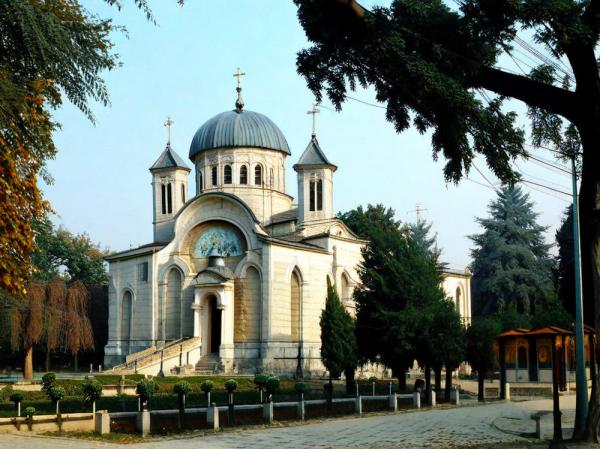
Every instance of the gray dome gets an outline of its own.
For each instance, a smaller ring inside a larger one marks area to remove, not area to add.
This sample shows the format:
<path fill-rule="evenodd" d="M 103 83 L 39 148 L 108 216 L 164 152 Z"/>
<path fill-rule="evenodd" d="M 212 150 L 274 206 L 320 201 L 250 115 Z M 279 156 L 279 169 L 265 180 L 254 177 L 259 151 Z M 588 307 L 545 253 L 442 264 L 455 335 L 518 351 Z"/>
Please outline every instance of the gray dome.
<path fill-rule="evenodd" d="M 245 110 L 240 112 L 234 110 L 221 113 L 210 119 L 197 130 L 192 140 L 190 147 L 189 158 L 193 161 L 195 156 L 204 150 L 227 147 L 255 147 L 282 151 L 291 156 L 290 149 L 284 136 L 280 129 L 266 116 L 256 112 Z"/>

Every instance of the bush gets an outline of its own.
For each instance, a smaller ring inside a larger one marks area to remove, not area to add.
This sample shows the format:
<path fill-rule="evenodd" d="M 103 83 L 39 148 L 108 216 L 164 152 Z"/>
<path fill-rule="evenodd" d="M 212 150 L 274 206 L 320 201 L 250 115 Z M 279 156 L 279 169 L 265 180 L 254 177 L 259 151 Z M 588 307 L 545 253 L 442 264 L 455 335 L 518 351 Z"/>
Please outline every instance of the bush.
<path fill-rule="evenodd" d="M 42 376 L 42 391 L 43 391 L 48 395 L 51 388 L 55 386 L 56 382 L 56 374 L 52 372 L 48 372 Z"/>
<path fill-rule="evenodd" d="M 266 390 L 269 395 L 270 395 L 278 391 L 280 386 L 280 380 L 278 377 L 274 376 L 270 376 L 267 381 L 266 386 Z"/>
<path fill-rule="evenodd" d="M 378 378 L 376 376 L 372 376 L 368 378 L 369 382 L 373 383 L 377 382 Z"/>
<path fill-rule="evenodd" d="M 60 401 L 64 396 L 65 396 L 66 392 L 64 388 L 60 386 L 52 386 L 48 391 L 47 393 L 49 398 L 54 402 Z"/>
<path fill-rule="evenodd" d="M 1 389 L 0 390 L 0 400 L 2 401 L 6 401 L 9 399 L 13 392 L 13 388 L 11 385 L 7 385 Z"/>
<path fill-rule="evenodd" d="M 136 393 L 140 399 L 142 404 L 146 404 L 153 395 L 157 392 L 159 388 L 157 383 L 153 380 L 149 379 L 144 379 L 137 383 L 136 388 Z"/>
<path fill-rule="evenodd" d="M 307 390 L 307 384 L 303 382 L 296 382 L 294 386 L 294 390 L 299 394 L 302 394 L 306 392 Z"/>
<path fill-rule="evenodd" d="M 256 374 L 254 378 L 254 384 L 256 385 L 257 389 L 264 390 L 267 384 L 269 378 L 270 377 L 264 374 Z"/>
<path fill-rule="evenodd" d="M 182 395 L 190 393 L 192 389 L 191 385 L 186 381 L 180 381 L 176 383 L 175 383 L 173 387 L 173 392 L 181 396 Z"/>
<path fill-rule="evenodd" d="M 224 386 L 227 392 L 231 394 L 232 393 L 237 389 L 238 385 L 237 381 L 236 381 L 232 379 L 228 379 L 224 384 Z"/>
<path fill-rule="evenodd" d="M 206 394 L 207 394 L 212 390 L 214 386 L 213 382 L 209 380 L 204 380 L 200 386 L 200 389 Z"/>
<path fill-rule="evenodd" d="M 14 391 L 10 396 L 10 401 L 14 403 L 16 407 L 17 403 L 18 403 L 22 402 L 24 397 L 22 392 L 18 391 Z"/>
<path fill-rule="evenodd" d="M 96 380 L 86 379 L 82 386 L 82 390 L 84 401 L 90 404 L 98 400 L 102 395 L 102 390 L 103 388 L 101 383 Z"/>
<path fill-rule="evenodd" d="M 33 416 L 36 412 L 36 411 L 35 407 L 30 406 L 25 408 L 24 413 L 26 417 L 30 417 Z"/>

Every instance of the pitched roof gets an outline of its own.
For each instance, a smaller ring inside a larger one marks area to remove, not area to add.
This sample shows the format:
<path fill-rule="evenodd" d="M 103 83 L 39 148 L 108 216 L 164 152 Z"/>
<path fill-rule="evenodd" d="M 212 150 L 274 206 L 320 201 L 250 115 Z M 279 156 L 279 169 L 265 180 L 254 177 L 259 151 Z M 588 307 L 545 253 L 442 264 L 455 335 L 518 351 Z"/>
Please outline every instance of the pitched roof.
<path fill-rule="evenodd" d="M 154 170 L 170 168 L 179 168 L 184 169 L 190 171 L 190 169 L 176 152 L 171 148 L 170 143 L 168 143 L 165 149 L 156 161 L 150 168 L 151 171 Z"/>
<path fill-rule="evenodd" d="M 294 166 L 294 168 L 301 166 L 315 166 L 324 165 L 332 167 L 334 171 L 338 168 L 328 160 L 320 146 L 316 138 L 317 137 L 313 135 L 308 145 L 300 157 L 298 161 Z"/>

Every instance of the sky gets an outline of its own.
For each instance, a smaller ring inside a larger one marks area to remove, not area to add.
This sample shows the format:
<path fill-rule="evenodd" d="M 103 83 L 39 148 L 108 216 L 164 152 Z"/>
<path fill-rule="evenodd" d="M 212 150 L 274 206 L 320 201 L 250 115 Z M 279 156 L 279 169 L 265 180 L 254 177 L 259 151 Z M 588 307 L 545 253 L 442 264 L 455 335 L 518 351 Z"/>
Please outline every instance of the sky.
<path fill-rule="evenodd" d="M 152 241 L 152 199 L 150 167 L 166 146 L 166 130 L 163 125 L 168 115 L 173 119 L 172 147 L 186 161 L 192 136 L 204 122 L 222 111 L 233 109 L 236 96 L 234 72 L 238 66 L 247 74 L 242 80 L 245 108 L 265 114 L 279 126 L 288 140 L 292 153 L 286 164 L 287 192 L 296 198 L 296 178 L 292 166 L 309 142 L 311 133 L 311 116 L 306 113 L 315 101 L 303 78 L 296 73 L 296 53 L 309 45 L 297 20 L 295 6 L 291 0 L 188 0 L 182 8 L 173 0 L 154 0 L 149 2 L 158 25 L 150 23 L 130 0 L 122 0 L 124 7 L 120 12 L 98 0 L 85 0 L 82 4 L 101 17 L 113 17 L 116 24 L 125 25 L 128 34 L 114 33 L 113 40 L 122 65 L 104 76 L 112 100 L 109 108 L 93 103 L 95 125 L 67 101 L 53 116 L 63 127 L 54 135 L 59 155 L 47 165 L 55 182 L 41 187 L 57 214 L 55 222 L 76 233 L 87 232 L 92 240 L 112 250 L 122 250 Z M 417 203 L 423 210 L 421 216 L 432 223 L 445 260 L 453 268 L 462 268 L 470 262 L 471 241 L 466 237 L 481 231 L 474 217 L 486 217 L 488 204 L 496 195 L 491 185 L 498 186 L 500 182 L 486 169 L 484 160 L 478 158 L 475 163 L 487 180 L 475 170 L 458 185 L 445 183 L 443 176 L 443 159 L 433 162 L 429 134 L 421 135 L 413 128 L 398 135 L 386 120 L 383 108 L 348 99 L 340 113 L 333 111 L 330 102 L 324 101 L 317 119 L 317 137 L 329 160 L 338 166 L 334 179 L 334 210 L 346 211 L 361 205 L 380 203 L 393 208 L 401 221 L 415 222 Z M 530 193 L 541 224 L 548 226 L 547 241 L 551 244 L 569 198 L 565 195 L 538 188 L 523 187 Z M 516 164 L 530 179 L 569 193 L 569 175 L 530 161 L 521 161 Z M 373 89 L 355 91 L 352 96 L 364 102 L 377 104 Z M 520 113 L 520 125 L 527 128 L 524 105 L 513 101 L 509 106 Z M 537 156 L 552 161 L 550 152 L 536 151 Z M 363 1 L 366 7 L 387 2 Z M 192 176 L 190 194 L 194 193 Z"/>

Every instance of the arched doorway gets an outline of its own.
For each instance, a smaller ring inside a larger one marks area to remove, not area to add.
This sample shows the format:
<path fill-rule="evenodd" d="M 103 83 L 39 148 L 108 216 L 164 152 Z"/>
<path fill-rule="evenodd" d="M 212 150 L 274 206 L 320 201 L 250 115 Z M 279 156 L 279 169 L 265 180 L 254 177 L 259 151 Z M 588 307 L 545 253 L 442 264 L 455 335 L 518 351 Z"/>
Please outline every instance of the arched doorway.
<path fill-rule="evenodd" d="M 221 343 L 221 315 L 222 311 L 217 306 L 217 298 L 214 296 L 210 296 L 207 301 L 208 306 L 209 310 L 209 336 L 208 353 L 214 353 L 218 354 Z"/>
<path fill-rule="evenodd" d="M 293 342 L 299 342 L 301 338 L 301 300 L 300 279 L 298 273 L 294 270 L 291 276 L 290 306 L 291 340 Z"/>

